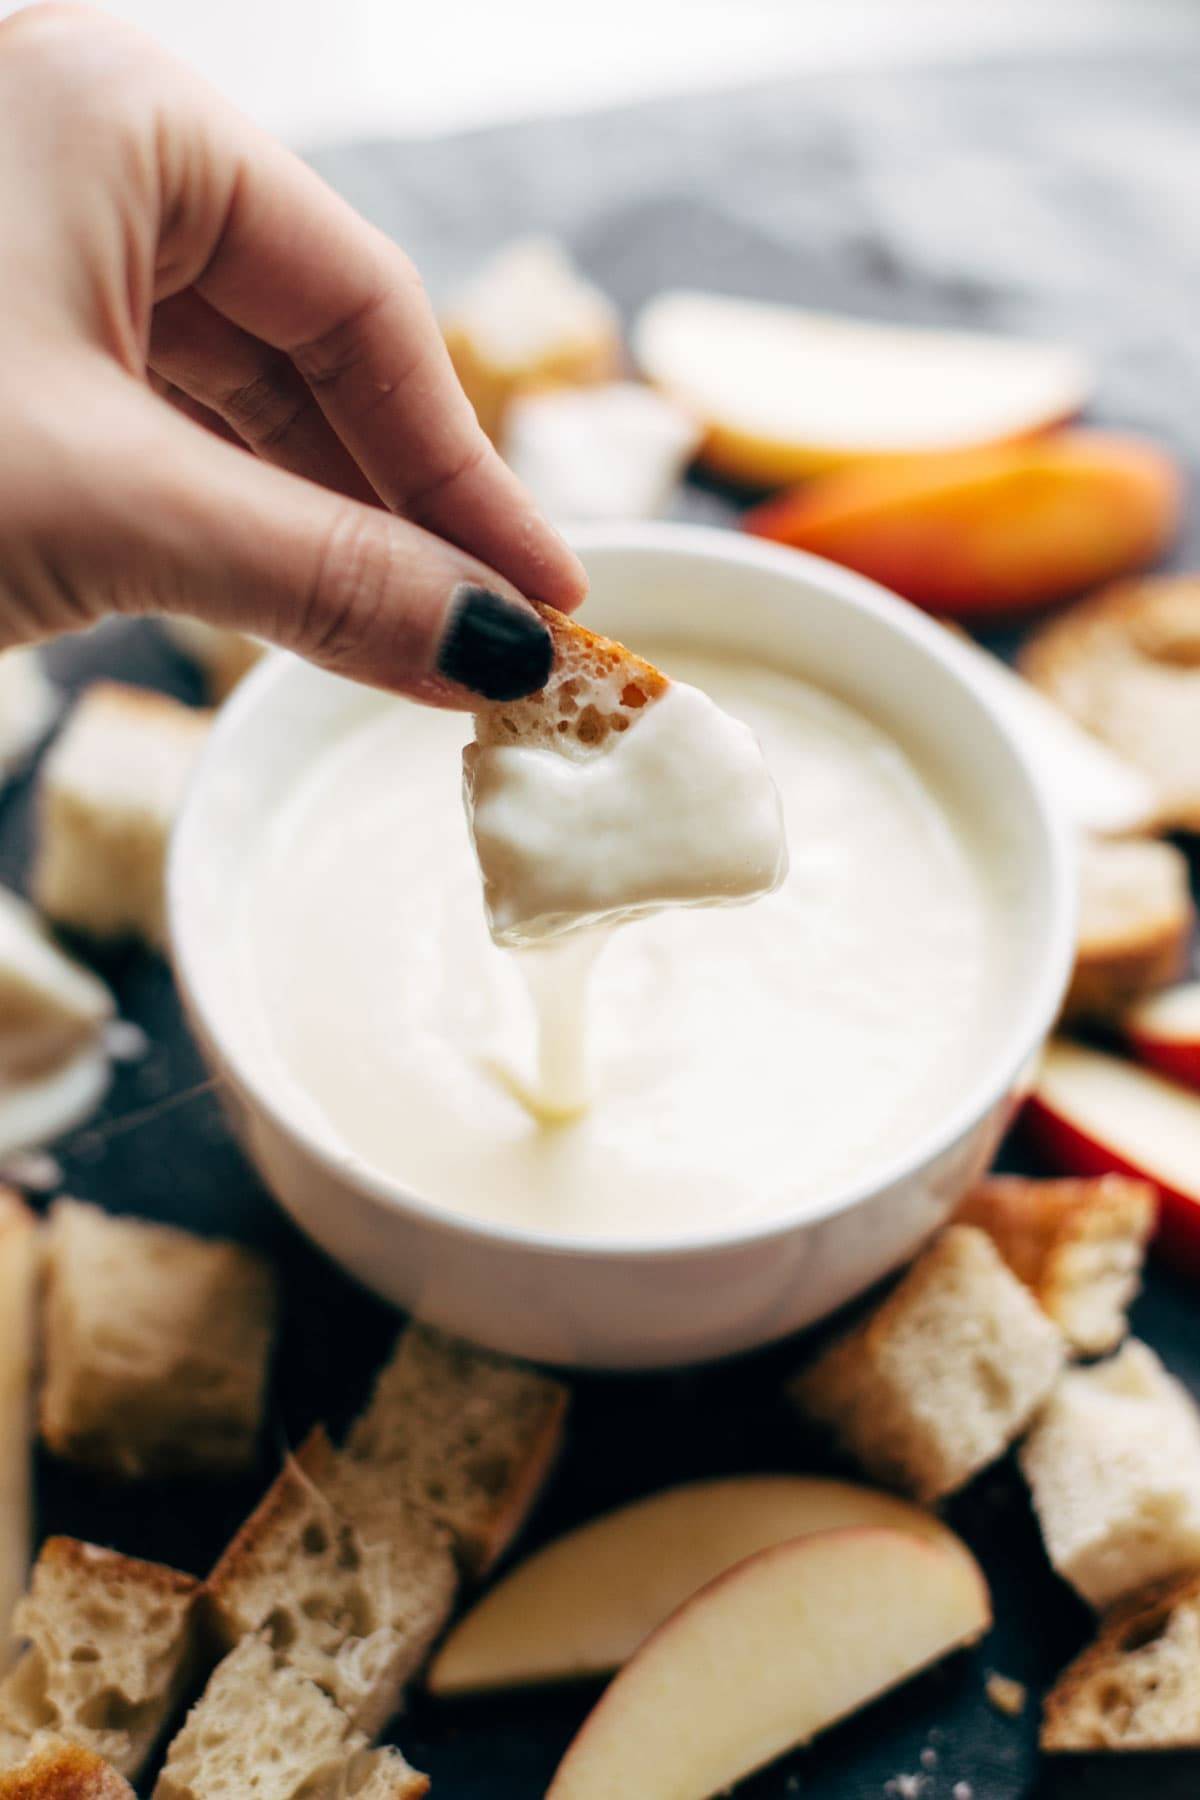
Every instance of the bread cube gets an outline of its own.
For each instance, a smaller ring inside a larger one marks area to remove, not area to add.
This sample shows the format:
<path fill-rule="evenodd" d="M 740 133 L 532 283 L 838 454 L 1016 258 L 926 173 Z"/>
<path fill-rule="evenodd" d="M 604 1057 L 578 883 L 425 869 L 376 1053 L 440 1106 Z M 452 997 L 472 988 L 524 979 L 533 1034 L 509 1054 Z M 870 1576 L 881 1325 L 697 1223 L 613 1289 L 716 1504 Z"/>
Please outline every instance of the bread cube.
<path fill-rule="evenodd" d="M 111 993 L 99 978 L 68 956 L 53 942 L 36 912 L 7 888 L 0 887 L 0 1081 L 20 1082 L 41 1076 L 96 1039 L 115 1010 Z"/>
<path fill-rule="evenodd" d="M 1061 1333 L 1006 1265 L 985 1232 L 955 1224 L 940 1234 L 886 1298 L 860 1324 L 826 1350 L 790 1384 L 789 1395 L 802 1413 L 828 1428 L 867 1473 L 928 1503 L 954 1491 L 999 1457 L 1022 1432 L 1052 1388 L 1065 1359 Z"/>
<path fill-rule="evenodd" d="M 447 1532 L 426 1515 L 394 1502 L 384 1504 L 364 1487 L 358 1465 L 336 1453 L 319 1427 L 284 1469 L 219 1561 L 207 1584 L 208 1606 L 226 1648 L 262 1628 L 282 1659 L 325 1689 L 357 1728 L 374 1738 L 399 1708 L 405 1683 L 418 1671 L 452 1609 L 458 1579 Z"/>
<path fill-rule="evenodd" d="M 1012 1271 L 1031 1289 L 1046 1312 L 1060 1326 L 1072 1348 L 1085 1355 L 1100 1355 L 1116 1349 L 1127 1332 L 1127 1309 L 1138 1291 L 1146 1246 L 1157 1216 L 1157 1195 L 1151 1183 L 1110 1174 L 1093 1179 L 1031 1180 L 1019 1177 L 993 1177 L 977 1185 L 958 1211 L 957 1222 L 985 1230 Z"/>
<path fill-rule="evenodd" d="M 198 1583 L 180 1571 L 58 1536 L 46 1541 L 33 1569 L 30 1590 L 17 1608 L 16 1629 L 27 1645 L 0 1685 L 0 1760 L 11 1766 L 59 1738 L 95 1753 L 127 1778 L 135 1780 L 180 1698 L 191 1671 Z"/>
<path fill-rule="evenodd" d="M 532 238 L 515 241 L 497 253 L 451 303 L 442 320 L 443 333 L 458 377 L 487 435 L 498 439 L 507 405 L 514 395 L 549 385 L 585 385 L 612 379 L 620 369 L 622 353 L 619 319 L 608 298 L 576 271 L 562 247 L 551 239 Z"/>
<path fill-rule="evenodd" d="M 41 769 L 33 889 L 37 904 L 53 921 L 105 940 L 137 935 L 156 948 L 166 945 L 164 873 L 168 838 L 191 773 L 209 729 L 212 715 L 149 691 L 103 681 L 86 690 Z"/>
<path fill-rule="evenodd" d="M 154 1800 L 309 1800 L 337 1796 L 341 1800 L 417 1800 L 428 1791 L 428 1780 L 411 1768 L 397 1750 L 368 1750 L 367 1741 L 321 1689 L 279 1658 L 262 1637 L 248 1637 L 224 1658 L 169 1748 L 164 1768 L 154 1789 Z"/>
<path fill-rule="evenodd" d="M 1105 1019 L 1116 1015 L 1135 1000 L 1182 977 L 1188 970 L 1190 942 L 1195 922 L 1187 858 L 1169 843 L 1141 840 L 1093 840 L 1081 848 L 1081 901 L 1075 964 L 1063 1012 L 1067 1019 Z"/>
<path fill-rule="evenodd" d="M 64 1197 L 51 1208 L 45 1246 L 44 1373 L 40 1404 L 42 1438 L 56 1454 L 120 1477 L 237 1470 L 253 1461 L 261 1420 L 275 1315 L 274 1281 L 267 1264 L 240 1246 L 142 1220 L 109 1215 L 98 1207 Z"/>
<path fill-rule="evenodd" d="M 1131 1591 L 1200 1565 L 1200 1413 L 1184 1388 L 1168 1374 L 1149 1347 L 1133 1338 L 1108 1362 L 1066 1373 L 1020 1453 L 1051 1564 L 1094 1607 L 1102 1610 Z"/>
<path fill-rule="evenodd" d="M 559 387 L 514 397 L 506 410 L 501 445 L 505 461 L 533 495 L 548 518 L 555 521 L 599 521 L 653 518 L 668 505 L 687 465 L 698 448 L 703 433 L 695 419 L 673 400 L 649 387 L 634 383 L 611 382 L 582 388 Z"/>
<path fill-rule="evenodd" d="M 394 1354 L 379 1376 L 369 1405 L 348 1438 L 351 1457 L 379 1475 L 382 1494 L 429 1513 L 451 1531 L 462 1566 L 475 1575 L 486 1573 L 516 1535 L 541 1490 L 561 1442 L 568 1401 L 565 1385 L 521 1364 L 414 1322 L 400 1335 Z"/>
<path fill-rule="evenodd" d="M 1046 1752 L 1200 1750 L 1200 1572 L 1192 1572 L 1132 1594 L 1106 1614 L 1096 1639 L 1066 1668 L 1045 1698 L 1040 1743 Z"/>

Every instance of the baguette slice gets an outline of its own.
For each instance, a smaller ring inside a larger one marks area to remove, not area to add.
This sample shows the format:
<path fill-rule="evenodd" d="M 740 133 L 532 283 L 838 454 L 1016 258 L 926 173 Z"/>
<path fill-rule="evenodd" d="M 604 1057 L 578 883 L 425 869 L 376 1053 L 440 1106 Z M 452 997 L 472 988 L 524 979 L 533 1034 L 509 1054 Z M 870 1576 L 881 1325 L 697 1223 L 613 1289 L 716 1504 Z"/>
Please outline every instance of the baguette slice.
<path fill-rule="evenodd" d="M 1190 942 L 1195 923 L 1187 860 L 1177 848 L 1161 841 L 1109 841 L 1085 843 L 1081 855 L 1081 906 L 1076 961 L 1064 1009 L 1067 1019 L 1105 1019 L 1120 1013 L 1135 1000 L 1180 978 L 1188 970 Z"/>
<path fill-rule="evenodd" d="M 956 1490 L 998 1457 L 1020 1435 L 1052 1388 L 1065 1359 L 1061 1334 L 1005 1264 L 987 1234 L 968 1225 L 952 1225 L 937 1237 L 898 1284 L 862 1323 L 826 1350 L 790 1384 L 789 1394 L 802 1413 L 831 1429 L 845 1449 L 874 1477 L 928 1503 Z"/>
<path fill-rule="evenodd" d="M 176 1570 L 59 1536 L 46 1541 L 34 1568 L 30 1589 L 17 1610 L 16 1625 L 27 1646 L 0 1685 L 0 1735 L 8 1761 L 16 1744 L 35 1750 L 48 1739 L 63 1738 L 103 1757 L 125 1776 L 135 1780 L 178 1702 L 191 1672 L 195 1645 L 195 1602 L 201 1587 L 194 1579 Z"/>
<path fill-rule="evenodd" d="M 222 1660 L 168 1751 L 165 1765 L 154 1790 L 154 1800 L 356 1800 L 419 1800 L 430 1785 L 396 1750 L 369 1750 L 367 1740 L 318 1686 L 280 1660 L 261 1637 L 247 1637 Z"/>
<path fill-rule="evenodd" d="M 120 1774 L 100 1757 L 78 1746 L 64 1743 L 43 1749 L 14 1769 L 0 1773 L 0 1800 L 135 1800 L 134 1791 Z"/>
<path fill-rule="evenodd" d="M 26 1584 L 30 1556 L 33 1506 L 31 1445 L 34 1336 L 37 1271 L 37 1234 L 34 1216 L 14 1193 L 0 1187 L 0 1673 L 7 1667 L 12 1651 L 12 1622 L 15 1608 Z"/>
<path fill-rule="evenodd" d="M 56 1454 L 120 1477 L 239 1469 L 252 1461 L 259 1432 L 275 1313 L 274 1280 L 267 1264 L 242 1247 L 147 1221 L 109 1215 L 100 1208 L 64 1197 L 51 1207 L 46 1244 L 44 1374 L 40 1408 L 41 1436 Z"/>
<path fill-rule="evenodd" d="M 1157 1216 L 1157 1192 L 1149 1182 L 1113 1175 L 1091 1179 L 1038 1181 L 1017 1177 L 992 1177 L 972 1190 L 956 1215 L 957 1222 L 985 1230 L 1014 1274 L 1034 1293 L 1044 1310 L 1060 1326 L 1072 1348 L 1085 1355 L 1101 1355 L 1117 1348 L 1127 1331 L 1127 1310 L 1138 1290 L 1145 1249 Z"/>
<path fill-rule="evenodd" d="M 1019 1456 L 1052 1565 L 1098 1611 L 1145 1585 L 1200 1566 L 1200 1412 L 1187 1392 L 1145 1344 L 1133 1338 L 1108 1362 L 1066 1373 L 1022 1448 Z"/>
<path fill-rule="evenodd" d="M 186 706 L 165 695 L 104 681 L 89 688 L 75 706 L 41 770 L 38 793 L 39 815 L 33 886 L 37 905 L 54 921 L 104 940 L 138 936 L 156 948 L 166 944 L 164 871 L 168 839 L 187 784 L 210 727 L 213 714 Z"/>
<path fill-rule="evenodd" d="M 1106 1614 L 1095 1641 L 1062 1673 L 1045 1699 L 1040 1744 L 1048 1752 L 1200 1750 L 1200 1572 L 1192 1572 L 1133 1594 Z"/>
<path fill-rule="evenodd" d="M 447 1532 L 424 1514 L 376 1495 L 353 1462 L 337 1455 L 319 1426 L 284 1469 L 227 1549 L 207 1582 L 207 1598 L 220 1640 L 227 1649 L 261 1629 L 282 1659 L 325 1689 L 358 1729 L 373 1738 L 399 1708 L 404 1685 L 418 1670 L 452 1610 L 457 1580 Z"/>
<path fill-rule="evenodd" d="M 480 1577 L 492 1567 L 520 1530 L 546 1479 L 561 1444 L 569 1396 L 565 1385 L 524 1365 L 414 1322 L 401 1333 L 392 1357 L 380 1373 L 369 1406 L 353 1427 L 349 1441 L 351 1458 L 375 1473 L 383 1498 L 425 1511 L 451 1531 L 462 1567 Z"/>

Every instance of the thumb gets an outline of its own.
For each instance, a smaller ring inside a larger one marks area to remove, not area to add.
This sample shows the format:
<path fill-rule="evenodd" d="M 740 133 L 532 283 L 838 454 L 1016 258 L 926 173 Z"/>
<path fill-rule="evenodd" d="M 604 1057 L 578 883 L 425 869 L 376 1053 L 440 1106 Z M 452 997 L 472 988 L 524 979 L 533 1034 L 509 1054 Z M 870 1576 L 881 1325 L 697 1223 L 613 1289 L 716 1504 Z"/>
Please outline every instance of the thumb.
<path fill-rule="evenodd" d="M 472 695 L 498 700 L 515 698 L 544 686 L 552 664 L 551 636 L 533 608 L 498 573 L 434 535 L 389 514 L 263 463 L 155 404 L 154 429 L 160 439 L 154 456 L 125 463 L 127 526 L 139 553 L 133 560 L 141 575 L 121 604 L 128 610 L 184 613 L 266 638 L 339 674 L 440 705 L 470 707 Z"/>

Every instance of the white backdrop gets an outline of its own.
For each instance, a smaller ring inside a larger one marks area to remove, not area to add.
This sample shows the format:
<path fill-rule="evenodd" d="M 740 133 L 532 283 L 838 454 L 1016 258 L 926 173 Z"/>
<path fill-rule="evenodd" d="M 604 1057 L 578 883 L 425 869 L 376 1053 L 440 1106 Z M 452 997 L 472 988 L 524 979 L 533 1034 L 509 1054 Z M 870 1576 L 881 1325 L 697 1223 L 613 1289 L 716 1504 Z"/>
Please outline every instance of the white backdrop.
<path fill-rule="evenodd" d="M 723 0 L 111 0 L 108 9 L 147 29 L 198 68 L 268 128 L 297 144 L 319 144 L 352 137 L 424 134 L 823 67 L 980 56 L 1029 49 L 1145 41 L 1170 32 L 1196 0 Z M 18 9 L 13 0 L 0 0 L 0 17 Z"/>

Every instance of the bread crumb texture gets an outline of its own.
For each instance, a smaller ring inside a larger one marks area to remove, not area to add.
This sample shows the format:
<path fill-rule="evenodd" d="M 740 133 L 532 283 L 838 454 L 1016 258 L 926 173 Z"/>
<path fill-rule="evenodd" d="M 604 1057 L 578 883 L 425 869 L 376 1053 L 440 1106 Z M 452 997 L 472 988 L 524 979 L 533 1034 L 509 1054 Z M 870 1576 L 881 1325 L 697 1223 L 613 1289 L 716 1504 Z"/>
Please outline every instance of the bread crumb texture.
<path fill-rule="evenodd" d="M 200 1584 L 178 1571 L 68 1538 L 58 1537 L 46 1541 L 33 1570 L 30 1589 L 16 1610 L 15 1633 L 25 1646 L 0 1685 L 0 1764 L 20 1763 L 33 1751 L 59 1738 L 93 1752 L 130 1779 L 136 1778 L 178 1700 L 189 1671 L 194 1644 L 195 1603 Z"/>
<path fill-rule="evenodd" d="M 1098 1750 L 1189 1750 L 1200 1748 L 1200 1571 L 1181 1578 L 1154 1585 L 1119 1604 L 1107 1615 L 1094 1642 L 1065 1670 L 1044 1700 L 1041 1747 L 1050 1753 Z"/>
<path fill-rule="evenodd" d="M 363 1467 L 363 1480 L 378 1482 L 382 1495 L 424 1511 L 449 1529 L 461 1562 L 473 1575 L 485 1572 L 510 1543 L 534 1503 L 561 1444 L 569 1393 L 562 1383 L 527 1366 L 422 1325 L 412 1324 L 401 1333 L 395 1352 L 378 1377 L 370 1403 L 353 1428 L 348 1443 L 351 1459 Z"/>

